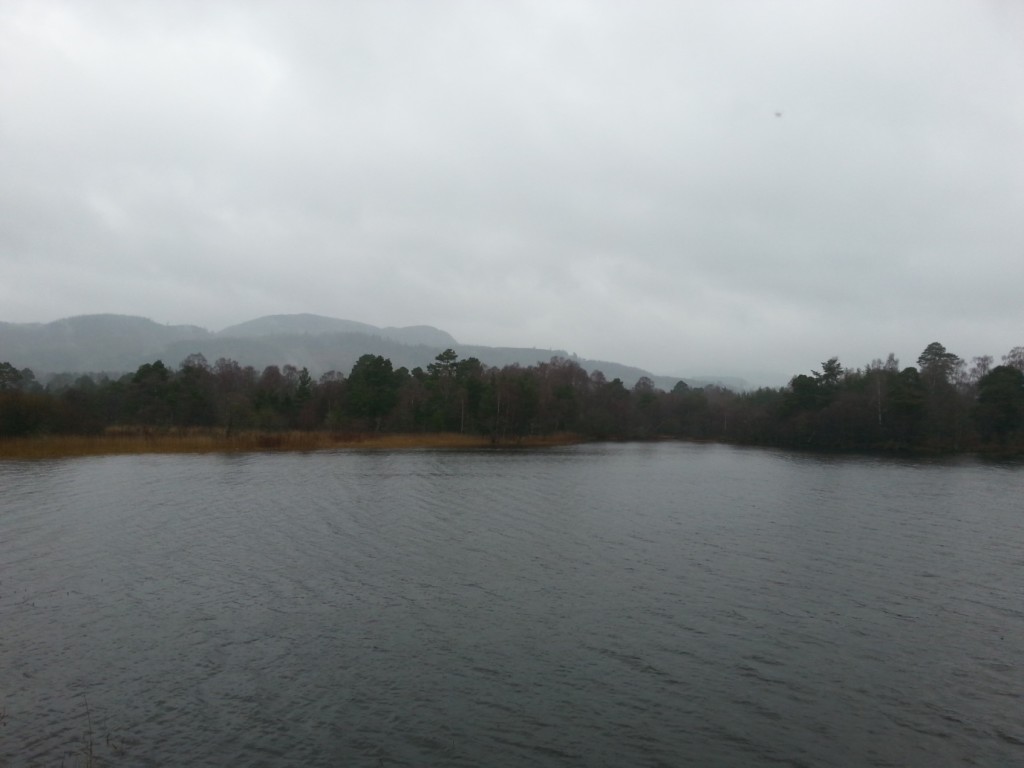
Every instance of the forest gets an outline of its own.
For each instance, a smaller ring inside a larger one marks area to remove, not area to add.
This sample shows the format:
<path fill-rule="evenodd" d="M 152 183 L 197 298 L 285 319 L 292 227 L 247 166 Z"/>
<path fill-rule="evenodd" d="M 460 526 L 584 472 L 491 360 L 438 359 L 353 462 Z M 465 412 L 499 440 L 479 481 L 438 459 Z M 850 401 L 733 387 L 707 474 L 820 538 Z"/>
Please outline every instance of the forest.
<path fill-rule="evenodd" d="M 893 354 L 861 368 L 846 368 L 834 356 L 814 370 L 793 376 L 787 386 L 738 392 L 716 386 L 690 387 L 683 382 L 666 392 L 644 377 L 631 388 L 561 357 L 532 366 L 486 367 L 475 358 L 461 359 L 449 348 L 424 369 L 393 368 L 389 358 L 364 354 L 347 374 L 331 371 L 314 380 L 305 368 L 269 366 L 260 372 L 224 357 L 211 364 L 200 354 L 189 355 L 174 369 L 157 360 L 120 377 L 59 374 L 40 384 L 31 370 L 0 362 L 0 439 L 38 435 L 93 435 L 114 428 L 207 428 L 230 434 L 246 431 L 275 432 L 284 430 L 389 433 L 461 433 L 485 436 L 495 443 L 510 444 L 527 437 L 564 433 L 595 440 L 690 439 L 822 451 L 929 452 L 989 451 L 1003 453 L 1024 453 L 1024 347 L 1013 348 L 996 366 L 992 357 L 975 357 L 970 365 L 937 342 L 927 345 L 914 366 L 902 367 Z"/>

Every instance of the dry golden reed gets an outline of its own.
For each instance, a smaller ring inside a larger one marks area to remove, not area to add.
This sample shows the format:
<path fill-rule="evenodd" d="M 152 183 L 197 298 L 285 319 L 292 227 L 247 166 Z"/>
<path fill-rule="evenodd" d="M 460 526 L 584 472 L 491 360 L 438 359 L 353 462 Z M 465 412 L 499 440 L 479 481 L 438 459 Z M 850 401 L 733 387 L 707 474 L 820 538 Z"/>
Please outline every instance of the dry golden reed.
<path fill-rule="evenodd" d="M 55 435 L 0 439 L 0 458 L 35 459 L 88 456 L 138 454 L 241 453 L 277 451 L 306 452 L 351 448 L 397 450 L 422 448 L 445 449 L 466 449 L 496 447 L 540 447 L 571 444 L 581 441 L 577 435 L 561 434 L 508 439 L 496 442 L 487 436 L 452 433 L 409 433 L 403 434 L 336 432 L 239 432 L 228 434 L 222 430 L 184 429 L 110 428 L 101 434 L 89 436 L 73 435 Z"/>

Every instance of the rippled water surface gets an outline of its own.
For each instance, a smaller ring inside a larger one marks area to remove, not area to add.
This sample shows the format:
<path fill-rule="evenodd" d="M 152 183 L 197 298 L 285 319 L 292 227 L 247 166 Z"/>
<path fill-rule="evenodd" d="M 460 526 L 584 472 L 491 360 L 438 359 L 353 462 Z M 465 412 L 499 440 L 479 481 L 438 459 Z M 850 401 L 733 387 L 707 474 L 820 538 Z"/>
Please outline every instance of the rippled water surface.
<path fill-rule="evenodd" d="M 205 457 L 119 457 L 0 465 L 0 764 L 74 766 L 93 756 L 98 765 L 635 766 L 999 766 L 1024 765 L 1024 467 L 971 463 L 921 463 L 803 456 L 711 446 L 661 444 L 576 447 L 538 452 L 371 452 Z"/>

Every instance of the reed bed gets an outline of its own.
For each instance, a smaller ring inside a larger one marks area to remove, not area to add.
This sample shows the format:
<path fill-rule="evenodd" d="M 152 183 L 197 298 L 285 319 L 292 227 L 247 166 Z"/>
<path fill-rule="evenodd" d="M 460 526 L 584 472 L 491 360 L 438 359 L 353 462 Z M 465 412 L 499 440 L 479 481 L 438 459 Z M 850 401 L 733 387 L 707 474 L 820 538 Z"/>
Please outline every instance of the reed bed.
<path fill-rule="evenodd" d="M 180 429 L 111 428 L 99 435 L 49 435 L 19 438 L 0 439 L 0 459 L 40 459 L 87 456 L 142 454 L 184 454 L 282 452 L 306 452 L 345 449 L 372 449 L 403 450 L 423 448 L 438 449 L 468 449 L 498 447 L 541 447 L 581 443 L 579 436 L 567 434 L 532 436 L 495 441 L 489 436 L 452 433 L 405 433 L 399 434 L 343 432 L 237 432 L 228 434 L 221 430 Z"/>

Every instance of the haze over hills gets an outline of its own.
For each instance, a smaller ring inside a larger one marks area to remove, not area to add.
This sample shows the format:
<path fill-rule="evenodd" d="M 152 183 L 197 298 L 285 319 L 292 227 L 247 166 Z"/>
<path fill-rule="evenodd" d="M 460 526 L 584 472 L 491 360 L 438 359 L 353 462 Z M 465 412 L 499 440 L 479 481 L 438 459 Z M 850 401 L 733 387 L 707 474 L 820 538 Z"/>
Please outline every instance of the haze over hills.
<path fill-rule="evenodd" d="M 672 389 L 681 377 L 663 376 L 620 363 L 582 359 L 556 349 L 496 347 L 461 344 L 446 332 L 430 326 L 384 327 L 313 314 L 269 315 L 235 325 L 216 332 L 192 325 L 162 325 L 144 317 L 107 314 L 71 317 L 49 323 L 0 323 L 0 361 L 7 361 L 19 368 L 31 368 L 40 380 L 57 373 L 105 372 L 113 375 L 134 371 L 141 365 L 159 359 L 175 367 L 190 354 L 201 353 L 211 364 L 223 356 L 259 370 L 270 365 L 306 367 L 314 377 L 332 370 L 347 374 L 362 354 L 383 355 L 397 368 L 427 367 L 443 349 L 453 348 L 461 358 L 476 357 L 486 366 L 533 365 L 558 357 L 570 358 L 590 373 L 599 369 L 608 379 L 620 378 L 627 387 L 646 375 L 661 389 Z M 742 380 L 725 377 L 718 379 L 682 379 L 694 387 L 716 382 L 738 390 L 746 385 Z"/>
<path fill-rule="evenodd" d="M 245 338 L 292 335 L 359 334 L 390 339 L 401 344 L 452 347 L 458 343 L 450 334 L 430 326 L 423 325 L 403 327 L 378 327 L 365 323 L 311 314 L 293 314 L 289 315 L 269 315 L 228 327 L 216 333 L 217 337 L 234 338 Z"/>
<path fill-rule="evenodd" d="M 210 335 L 206 329 L 188 325 L 166 326 L 141 317 L 107 314 L 70 317 L 48 323 L 15 324 L 0 322 L 0 358 L 21 368 L 28 367 L 38 374 L 65 372 L 120 372 L 133 370 L 148 359 L 153 352 L 176 342 L 201 341 Z"/>

